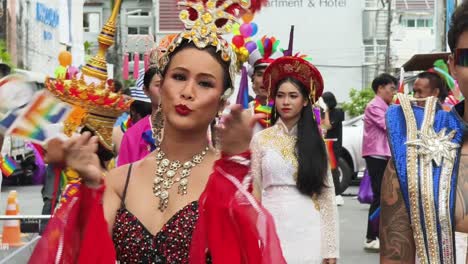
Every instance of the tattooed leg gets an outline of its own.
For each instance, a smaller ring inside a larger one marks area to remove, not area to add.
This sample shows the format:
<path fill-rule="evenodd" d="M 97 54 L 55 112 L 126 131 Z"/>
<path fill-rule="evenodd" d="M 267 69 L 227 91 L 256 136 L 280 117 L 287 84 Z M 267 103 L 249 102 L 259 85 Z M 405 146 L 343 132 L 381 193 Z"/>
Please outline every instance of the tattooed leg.
<path fill-rule="evenodd" d="M 380 232 L 381 245 L 380 254 L 380 260 L 382 264 L 403 263 L 408 264 L 415 263 L 415 248 L 412 230 L 408 215 L 394 167 L 393 160 L 391 160 L 388 165 L 383 178 L 381 199 Z"/>

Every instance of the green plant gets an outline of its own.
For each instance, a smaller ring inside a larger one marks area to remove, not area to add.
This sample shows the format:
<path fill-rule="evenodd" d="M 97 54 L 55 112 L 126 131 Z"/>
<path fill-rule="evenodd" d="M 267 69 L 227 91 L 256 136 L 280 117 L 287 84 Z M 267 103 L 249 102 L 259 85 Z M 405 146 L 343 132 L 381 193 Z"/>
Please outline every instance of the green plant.
<path fill-rule="evenodd" d="M 11 67 L 13 67 L 11 59 L 11 56 L 7 50 L 7 47 L 5 41 L 1 40 L 0 41 L 0 63 L 4 63 L 10 66 Z"/>
<path fill-rule="evenodd" d="M 370 88 L 366 88 L 361 90 L 359 90 L 352 88 L 349 94 L 350 96 L 350 102 L 345 103 L 344 102 L 342 107 L 345 111 L 349 113 L 349 115 L 353 117 L 356 116 L 363 114 L 366 107 L 369 102 L 373 99 L 375 95 L 374 91 Z"/>
<path fill-rule="evenodd" d="M 129 78 L 128 80 L 124 80 L 124 84 L 123 84 L 125 88 L 134 87 L 136 84 L 136 80 L 132 79 L 134 78 Z"/>
<path fill-rule="evenodd" d="M 84 44 L 84 50 L 86 55 L 91 55 L 91 47 L 93 46 L 93 42 L 85 41 Z"/>
<path fill-rule="evenodd" d="M 86 63 L 92 58 L 91 53 L 91 47 L 93 46 L 93 42 L 85 41 L 84 43 L 85 59 L 85 63 Z"/>

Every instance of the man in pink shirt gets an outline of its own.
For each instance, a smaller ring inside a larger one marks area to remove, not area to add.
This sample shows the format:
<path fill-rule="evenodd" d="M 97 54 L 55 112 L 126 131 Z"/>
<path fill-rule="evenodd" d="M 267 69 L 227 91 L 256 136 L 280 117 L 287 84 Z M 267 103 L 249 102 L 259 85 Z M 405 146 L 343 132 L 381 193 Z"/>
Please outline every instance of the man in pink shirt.
<path fill-rule="evenodd" d="M 151 115 L 143 118 L 126 131 L 123 137 L 118 155 L 117 166 L 121 166 L 127 164 L 135 162 L 147 156 L 152 151 L 155 149 L 156 145 L 152 136 L 152 128 Z M 149 98 L 152 105 L 152 113 L 157 112 L 159 101 L 159 90 L 161 79 L 161 73 L 156 67 L 152 66 L 144 73 L 143 84 L 143 91 Z M 139 86 L 137 81 L 137 87 Z"/>
<path fill-rule="evenodd" d="M 386 127 L 385 114 L 397 90 L 397 79 L 391 75 L 383 73 L 372 81 L 372 88 L 376 95 L 368 104 L 365 110 L 364 119 L 364 129 L 362 154 L 365 159 L 368 172 L 371 179 L 372 190 L 374 195 L 374 198 L 369 210 L 369 217 L 380 207 L 380 194 L 382 178 L 389 159 L 391 155 L 387 137 L 387 131 Z M 364 248 L 371 250 L 379 250 L 380 247 L 378 229 L 373 226 L 368 219 L 366 240 Z"/>

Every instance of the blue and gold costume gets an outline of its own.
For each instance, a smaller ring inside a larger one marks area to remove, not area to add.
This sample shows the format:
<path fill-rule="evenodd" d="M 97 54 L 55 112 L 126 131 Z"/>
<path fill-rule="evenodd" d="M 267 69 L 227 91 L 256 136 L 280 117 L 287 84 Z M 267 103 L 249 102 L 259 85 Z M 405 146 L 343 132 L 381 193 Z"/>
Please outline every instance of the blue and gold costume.
<path fill-rule="evenodd" d="M 426 98 L 425 108 L 413 105 L 411 99 L 403 95 L 398 95 L 401 105 L 390 107 L 386 115 L 389 141 L 394 162 L 405 204 L 410 218 L 416 249 L 416 253 L 419 263 L 455 263 L 454 231 L 456 188 L 460 151 L 463 139 L 464 123 L 460 117 L 455 111 L 447 112 L 440 107 L 435 97 Z"/>

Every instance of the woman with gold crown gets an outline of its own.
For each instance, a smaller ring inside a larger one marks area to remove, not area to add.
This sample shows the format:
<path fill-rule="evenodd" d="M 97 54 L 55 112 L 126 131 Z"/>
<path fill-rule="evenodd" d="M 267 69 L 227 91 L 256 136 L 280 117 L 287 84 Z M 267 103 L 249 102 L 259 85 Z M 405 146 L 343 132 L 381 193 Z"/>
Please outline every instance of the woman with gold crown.
<path fill-rule="evenodd" d="M 260 4 L 244 0 L 231 0 L 219 1 L 210 0 L 201 2 L 180 2 L 188 8 L 179 14 L 187 29 L 178 35 L 160 61 L 163 77 L 160 90 L 162 103 L 155 126 L 157 136 L 161 143 L 154 152 L 138 162 L 113 169 L 105 178 L 96 154 L 97 138 L 86 134 L 68 141 L 66 147 L 67 165 L 78 172 L 83 182 L 73 197 L 58 210 L 51 222 L 64 224 L 62 230 L 52 229 L 51 224 L 36 248 L 31 260 L 43 263 L 67 263 L 71 262 L 90 263 L 144 263 L 284 263 L 273 221 L 268 212 L 258 204 L 250 193 L 251 179 L 248 175 L 250 167 L 250 154 L 249 147 L 253 123 L 262 116 L 251 118 L 249 113 L 243 113 L 240 106 L 235 106 L 218 129 L 222 145 L 220 154 L 209 147 L 206 131 L 230 93 L 236 68 L 236 59 L 229 43 L 219 36 L 229 31 L 237 16 L 248 10 L 254 12 L 260 8 Z"/>
<path fill-rule="evenodd" d="M 271 122 L 273 126 L 254 135 L 251 145 L 252 155 L 252 172 L 254 179 L 256 196 L 271 213 L 275 221 L 278 234 L 285 259 L 289 263 L 336 263 L 339 245 L 338 236 L 338 220 L 332 176 L 328 168 L 327 155 L 322 137 L 314 117 L 312 106 L 321 95 L 323 90 L 323 80 L 319 71 L 309 62 L 299 56 L 286 56 L 276 60 L 267 67 L 264 74 L 264 85 L 269 91 L 269 98 L 274 100 Z"/>

